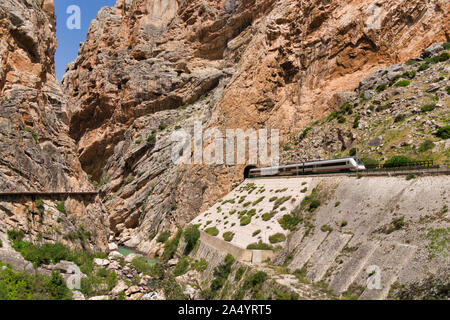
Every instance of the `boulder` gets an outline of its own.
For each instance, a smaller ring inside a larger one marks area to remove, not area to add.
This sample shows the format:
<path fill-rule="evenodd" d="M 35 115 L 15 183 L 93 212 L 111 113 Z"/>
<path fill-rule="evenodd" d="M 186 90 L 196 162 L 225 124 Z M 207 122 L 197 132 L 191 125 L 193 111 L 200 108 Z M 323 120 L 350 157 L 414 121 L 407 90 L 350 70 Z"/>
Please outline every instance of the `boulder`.
<path fill-rule="evenodd" d="M 108 246 L 109 251 L 117 251 L 118 249 L 118 248 L 117 244 L 113 243 L 109 243 Z"/>
<path fill-rule="evenodd" d="M 110 262 L 108 259 L 105 259 L 95 258 L 93 261 L 95 265 L 105 267 L 103 266 L 107 266 L 111 263 Z"/>
<path fill-rule="evenodd" d="M 125 261 L 128 263 L 131 263 L 132 262 L 134 258 L 139 257 L 144 257 L 141 255 L 136 253 L 132 253 L 130 254 L 125 257 Z"/>
<path fill-rule="evenodd" d="M 111 251 L 108 256 L 109 259 L 111 260 L 115 260 L 120 259 L 125 257 L 118 251 Z"/>
<path fill-rule="evenodd" d="M 128 287 L 123 280 L 119 280 L 116 286 L 111 290 L 111 294 L 115 296 L 117 296 L 120 292 L 125 291 L 129 288 Z"/>
<path fill-rule="evenodd" d="M 78 290 L 74 290 L 72 293 L 72 299 L 75 300 L 81 301 L 82 300 L 86 300 L 85 296 L 79 291 Z"/>
<path fill-rule="evenodd" d="M 131 296 L 133 294 L 140 292 L 140 288 L 137 286 L 132 286 L 128 288 L 125 292 L 125 293 L 127 296 Z"/>
<path fill-rule="evenodd" d="M 109 296 L 103 295 L 101 296 L 97 296 L 89 298 L 88 300 L 109 300 Z"/>
<path fill-rule="evenodd" d="M 425 58 L 432 57 L 436 55 L 440 52 L 444 50 L 443 44 L 442 42 L 440 43 L 435 43 L 431 45 L 422 52 L 421 57 L 421 58 Z"/>
<path fill-rule="evenodd" d="M 177 265 L 179 261 L 179 259 L 175 258 L 174 259 L 168 260 L 167 265 L 170 267 Z"/>

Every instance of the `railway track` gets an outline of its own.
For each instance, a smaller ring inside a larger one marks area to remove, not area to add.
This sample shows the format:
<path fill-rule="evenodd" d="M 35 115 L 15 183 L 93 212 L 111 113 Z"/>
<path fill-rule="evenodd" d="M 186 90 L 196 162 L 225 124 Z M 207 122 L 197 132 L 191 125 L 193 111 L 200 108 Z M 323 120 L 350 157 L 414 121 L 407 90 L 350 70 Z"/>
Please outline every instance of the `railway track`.
<path fill-rule="evenodd" d="M 345 176 L 349 177 L 368 176 L 394 176 L 414 174 L 421 175 L 450 174 L 450 167 L 444 166 L 417 168 L 410 168 L 406 169 L 405 167 L 374 169 L 356 172 L 336 172 L 332 173 L 328 172 L 324 173 L 302 174 L 296 175 L 285 175 L 269 176 L 265 176 L 250 178 L 248 179 L 279 179 L 280 177 L 287 178 L 310 177 L 328 177 Z"/>

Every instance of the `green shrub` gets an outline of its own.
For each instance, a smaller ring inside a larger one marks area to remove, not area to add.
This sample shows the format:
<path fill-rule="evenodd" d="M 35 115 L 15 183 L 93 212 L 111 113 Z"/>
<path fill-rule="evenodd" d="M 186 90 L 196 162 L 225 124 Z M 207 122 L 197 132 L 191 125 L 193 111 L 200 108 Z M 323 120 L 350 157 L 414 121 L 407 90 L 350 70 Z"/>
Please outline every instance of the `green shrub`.
<path fill-rule="evenodd" d="M 280 233 L 276 233 L 276 234 L 269 236 L 269 240 L 271 244 L 282 242 L 286 240 L 286 236 L 284 234 Z"/>
<path fill-rule="evenodd" d="M 444 126 L 440 128 L 439 128 L 436 134 L 437 137 L 444 139 L 449 139 L 450 137 L 450 125 L 446 125 L 448 126 Z"/>
<path fill-rule="evenodd" d="M 272 211 L 268 213 L 264 213 L 262 216 L 263 221 L 269 221 L 274 216 L 276 212 L 274 211 Z"/>
<path fill-rule="evenodd" d="M 419 73 L 421 71 L 424 71 L 430 68 L 430 67 L 429 63 L 425 62 L 421 64 L 418 69 Z"/>
<path fill-rule="evenodd" d="M 346 120 L 345 116 L 341 115 L 339 116 L 338 117 L 338 123 L 342 123 L 341 124 L 346 122 Z"/>
<path fill-rule="evenodd" d="M 186 253 L 190 253 L 197 243 L 197 242 L 200 237 L 200 231 L 198 230 L 198 226 L 194 225 L 191 225 L 185 230 L 184 235 L 184 239 L 186 242 Z"/>
<path fill-rule="evenodd" d="M 179 241 L 181 237 L 182 233 L 182 228 L 178 229 L 176 236 L 171 240 L 168 240 L 165 244 L 163 255 L 164 261 L 167 261 L 171 259 L 175 253 L 178 247 Z"/>
<path fill-rule="evenodd" d="M 251 217 L 249 216 L 244 216 L 240 218 L 240 225 L 243 226 L 250 224 L 251 220 Z"/>
<path fill-rule="evenodd" d="M 168 126 L 168 125 L 163 123 L 159 125 L 159 130 L 161 131 L 165 130 Z"/>
<path fill-rule="evenodd" d="M 414 70 L 410 71 L 408 73 L 408 71 L 402 74 L 402 77 L 412 79 L 414 79 L 416 75 L 416 71 Z"/>
<path fill-rule="evenodd" d="M 291 199 L 291 196 L 285 196 L 280 198 L 279 198 L 275 200 L 273 210 L 275 210 L 281 206 L 282 204 Z"/>
<path fill-rule="evenodd" d="M 262 285 L 266 280 L 269 276 L 263 271 L 259 271 L 249 276 L 244 280 L 243 288 L 244 290 L 255 289 Z"/>
<path fill-rule="evenodd" d="M 17 251 L 22 254 L 25 260 L 30 261 L 36 267 L 37 267 L 43 264 L 57 263 L 62 260 L 66 260 L 73 261 L 73 256 L 69 249 L 65 246 L 60 243 L 46 243 L 41 246 L 31 244 L 31 243 L 23 241 L 24 233 L 22 230 L 9 230 L 8 233 L 9 240 L 13 243 L 12 247 Z"/>
<path fill-rule="evenodd" d="M 146 143 L 147 147 L 152 148 L 156 145 L 156 132 L 152 132 L 152 134 L 150 134 L 147 138 Z"/>
<path fill-rule="evenodd" d="M 435 146 L 435 144 L 430 140 L 426 140 L 419 146 L 418 151 L 421 152 L 425 152 L 434 148 Z"/>
<path fill-rule="evenodd" d="M 410 60 L 406 62 L 406 65 L 410 66 L 415 64 L 416 62 L 417 64 L 417 60 L 413 59 L 410 59 Z"/>
<path fill-rule="evenodd" d="M 394 123 L 397 123 L 405 120 L 405 116 L 402 114 L 397 115 L 394 119 Z"/>
<path fill-rule="evenodd" d="M 341 227 L 344 227 L 348 225 L 346 224 L 348 224 L 346 220 L 343 220 L 341 223 Z"/>
<path fill-rule="evenodd" d="M 166 242 L 170 236 L 170 232 L 169 231 L 165 231 L 163 232 L 158 236 L 157 241 L 157 242 L 162 243 Z"/>
<path fill-rule="evenodd" d="M 192 264 L 192 268 L 193 270 L 202 271 L 206 270 L 208 266 L 208 262 L 203 258 L 201 258 L 201 259 L 197 261 L 197 260 Z"/>
<path fill-rule="evenodd" d="M 360 123 L 361 116 L 357 115 L 354 120 L 353 124 L 353 128 L 356 129 L 359 127 L 359 123 Z"/>
<path fill-rule="evenodd" d="M 412 173 L 409 173 L 406 178 L 406 180 L 411 180 L 417 177 Z"/>
<path fill-rule="evenodd" d="M 36 274 L 17 272 L 7 266 L 5 270 L 0 270 L 0 300 L 68 300 L 72 298 L 71 292 L 67 287 L 58 271 L 53 271 L 50 276 L 45 276 Z"/>
<path fill-rule="evenodd" d="M 353 108 L 351 104 L 349 103 L 345 103 L 347 104 L 342 105 L 340 108 L 339 112 L 342 114 L 346 114 L 351 115 L 353 112 Z"/>
<path fill-rule="evenodd" d="M 421 111 L 425 113 L 426 112 L 432 111 L 436 108 L 436 104 L 432 103 L 434 104 L 428 104 L 421 107 Z"/>
<path fill-rule="evenodd" d="M 392 157 L 385 162 L 384 166 L 388 167 L 391 166 L 393 167 L 397 166 L 401 166 L 401 165 L 412 161 L 411 159 L 405 156 L 402 156 L 396 155 Z"/>
<path fill-rule="evenodd" d="M 175 267 L 173 271 L 173 274 L 176 276 L 180 276 L 184 274 L 188 271 L 189 267 L 189 259 L 186 257 L 185 257 L 179 261 Z"/>
<path fill-rule="evenodd" d="M 294 231 L 296 227 L 303 219 L 292 214 L 284 214 L 282 218 L 278 220 L 279 223 L 284 230 L 287 230 Z"/>
<path fill-rule="evenodd" d="M 150 231 L 149 237 L 149 241 L 151 241 L 155 238 L 157 234 L 156 231 L 152 231 L 151 233 Z"/>
<path fill-rule="evenodd" d="M 302 141 L 305 137 L 306 139 L 306 137 L 308 133 L 312 128 L 311 127 L 307 127 L 307 128 L 303 130 L 303 131 L 299 136 L 299 140 Z"/>
<path fill-rule="evenodd" d="M 275 289 L 273 291 L 275 301 L 276 300 L 297 300 L 299 299 L 299 295 L 297 293 L 293 292 L 289 293 L 281 290 Z"/>
<path fill-rule="evenodd" d="M 389 84 L 386 83 L 382 84 L 378 86 L 377 85 L 376 92 L 380 93 L 385 90 L 387 89 L 388 85 Z"/>
<path fill-rule="evenodd" d="M 243 206 L 244 208 L 250 205 L 251 204 L 253 204 L 251 202 L 247 202 L 243 204 Z"/>
<path fill-rule="evenodd" d="M 234 237 L 234 233 L 230 231 L 226 232 L 223 235 L 224 240 L 228 242 L 232 241 L 233 237 Z"/>
<path fill-rule="evenodd" d="M 326 225 L 322 225 L 321 230 L 321 231 L 326 232 L 331 232 L 333 230 L 330 226 L 325 224 Z"/>
<path fill-rule="evenodd" d="M 105 268 L 101 268 L 95 273 L 91 273 L 85 278 L 81 279 L 81 291 L 84 295 L 89 296 L 93 296 L 104 295 L 108 293 L 116 286 L 117 282 L 117 277 L 116 273 Z"/>
<path fill-rule="evenodd" d="M 248 245 L 247 248 L 247 249 L 254 250 L 273 250 L 273 247 L 271 245 L 264 243 L 261 240 L 257 242 L 259 243 L 253 243 Z"/>
<path fill-rule="evenodd" d="M 231 268 L 235 261 L 234 257 L 230 254 L 227 254 L 225 258 L 223 263 L 217 266 L 214 270 L 213 274 L 215 278 L 213 279 L 211 283 L 210 288 L 213 292 L 217 292 L 218 290 L 222 288 L 229 275 L 231 272 Z"/>
<path fill-rule="evenodd" d="M 243 266 L 240 266 L 236 272 L 235 275 L 235 281 L 237 282 L 241 280 L 243 273 L 244 275 L 245 269 Z"/>
<path fill-rule="evenodd" d="M 158 262 L 151 265 L 150 270 L 150 276 L 151 276 L 156 279 L 162 279 L 164 276 L 164 266 L 159 262 Z"/>
<path fill-rule="evenodd" d="M 215 236 L 217 236 L 219 232 L 217 228 L 215 227 L 210 227 L 206 229 L 205 228 L 205 232 L 210 235 Z"/>
<path fill-rule="evenodd" d="M 327 121 L 331 121 L 336 118 L 339 114 L 339 112 L 335 111 L 334 111 L 330 113 L 327 118 Z"/>
<path fill-rule="evenodd" d="M 351 148 L 349 151 L 349 156 L 355 156 L 357 152 L 357 149 L 355 148 Z"/>
<path fill-rule="evenodd" d="M 375 159 L 369 158 L 364 158 L 360 160 L 364 163 L 365 166 L 375 166 L 379 165 L 379 161 Z"/>
<path fill-rule="evenodd" d="M 36 207 L 39 211 L 43 212 L 45 208 L 44 203 L 44 201 L 40 199 L 38 200 L 36 200 L 35 203 Z"/>
<path fill-rule="evenodd" d="M 450 42 L 447 42 L 443 44 L 444 50 L 450 50 Z"/>
<path fill-rule="evenodd" d="M 165 278 L 162 284 L 164 294 L 167 300 L 187 300 L 189 296 L 183 293 L 183 289 L 180 285 L 175 279 L 174 275 L 169 275 L 169 276 Z"/>
<path fill-rule="evenodd" d="M 396 87 L 404 87 L 409 86 L 411 82 L 409 81 L 411 80 L 403 80 L 399 81 L 396 83 L 395 84 Z"/>
<path fill-rule="evenodd" d="M 399 230 L 404 227 L 405 223 L 404 221 L 404 217 L 402 215 L 402 217 L 394 219 L 389 226 L 385 230 L 386 233 L 389 234 L 393 232 L 394 231 Z"/>
<path fill-rule="evenodd" d="M 425 60 L 435 64 L 436 63 L 440 62 L 444 62 L 448 60 L 450 57 L 449 53 L 445 52 L 441 53 L 441 54 L 431 58 L 426 58 Z"/>
<path fill-rule="evenodd" d="M 57 203 L 56 207 L 58 211 L 66 215 L 67 213 L 67 212 L 65 208 L 65 201 L 61 201 Z"/>
<path fill-rule="evenodd" d="M 259 203 L 264 200 L 265 197 L 263 196 L 254 201 L 252 205 L 255 206 Z"/>
<path fill-rule="evenodd" d="M 260 233 L 262 231 L 259 229 L 255 231 L 254 231 L 252 235 L 254 237 Z"/>
<path fill-rule="evenodd" d="M 150 275 L 151 271 L 151 266 L 148 262 L 146 258 L 142 256 L 137 256 L 132 260 L 131 265 L 140 273 L 142 273 L 146 275 Z"/>
<path fill-rule="evenodd" d="M 315 211 L 321 204 L 321 201 L 318 199 L 313 199 L 310 204 L 308 210 L 311 212 Z"/>

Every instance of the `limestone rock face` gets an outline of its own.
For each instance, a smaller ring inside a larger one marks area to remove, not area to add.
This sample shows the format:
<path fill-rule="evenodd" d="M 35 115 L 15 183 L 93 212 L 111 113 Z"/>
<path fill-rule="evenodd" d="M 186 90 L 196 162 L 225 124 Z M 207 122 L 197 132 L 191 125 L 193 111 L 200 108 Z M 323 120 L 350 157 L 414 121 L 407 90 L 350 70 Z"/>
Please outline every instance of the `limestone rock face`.
<path fill-rule="evenodd" d="M 49 192 L 74 191 L 92 191 L 93 188 L 87 176 L 83 171 L 77 156 L 75 143 L 68 135 L 68 116 L 66 110 L 67 100 L 55 76 L 54 57 L 56 46 L 54 6 L 53 1 L 5 0 L 0 3 L 0 162 L 0 192 L 41 191 Z M 92 236 L 93 244 L 102 246 L 106 245 L 107 228 L 99 222 L 100 216 L 104 213 L 100 206 L 93 201 L 79 198 L 67 199 L 52 199 L 42 198 L 44 204 L 37 206 L 31 197 L 0 198 L 0 232 L 4 232 L 13 227 L 23 228 L 32 238 L 40 234 L 43 240 L 62 240 L 64 236 L 70 233 L 75 234 L 81 227 Z M 65 208 L 67 216 L 56 210 L 56 200 L 65 200 Z"/>
<path fill-rule="evenodd" d="M 448 21 L 449 3 L 443 0 L 324 1 L 248 0 L 201 0 L 186 1 L 118 0 L 115 6 L 103 8 L 91 25 L 86 42 L 81 47 L 77 59 L 69 65 L 63 81 L 63 90 L 69 97 L 70 135 L 77 141 L 81 164 L 86 171 L 104 184 L 102 191 L 112 228 L 122 241 L 146 248 L 156 245 L 156 240 L 148 240 L 148 235 L 188 221 L 230 190 L 232 183 L 242 179 L 241 167 L 196 165 L 180 166 L 170 161 L 171 144 L 170 133 L 180 127 L 191 132 L 194 119 L 201 120 L 205 127 L 256 129 L 264 127 L 281 129 L 282 139 L 304 128 L 307 124 L 337 107 L 343 99 L 342 92 L 354 91 L 361 79 L 383 66 L 402 63 L 418 55 L 432 43 L 446 41 L 449 36 Z M 356 137 L 342 137 L 345 146 Z M 156 142 L 146 143 L 155 131 Z"/>

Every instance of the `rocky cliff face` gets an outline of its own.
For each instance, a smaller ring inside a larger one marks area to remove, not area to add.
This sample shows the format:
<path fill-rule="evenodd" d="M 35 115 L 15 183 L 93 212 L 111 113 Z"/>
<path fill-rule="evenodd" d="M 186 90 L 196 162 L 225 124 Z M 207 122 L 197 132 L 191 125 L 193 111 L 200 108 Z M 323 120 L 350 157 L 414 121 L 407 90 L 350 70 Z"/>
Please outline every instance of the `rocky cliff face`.
<path fill-rule="evenodd" d="M 447 40 L 449 36 L 448 21 L 449 4 L 445 1 L 346 1 L 224 0 L 220 1 L 138 0 L 118 0 L 115 7 L 102 9 L 91 25 L 86 42 L 81 46 L 78 58 L 69 66 L 63 81 L 63 89 L 70 98 L 70 135 L 77 141 L 81 164 L 85 170 L 104 184 L 103 191 L 113 230 L 130 246 L 139 245 L 147 251 L 155 245 L 146 238 L 152 232 L 157 232 L 188 221 L 231 188 L 232 183 L 242 179 L 242 168 L 222 166 L 176 166 L 170 160 L 170 132 L 180 127 L 190 132 L 194 119 L 203 120 L 204 127 L 237 128 L 241 129 L 268 127 L 280 129 L 284 139 L 302 129 L 310 122 L 333 110 L 348 98 L 348 92 L 359 86 L 359 80 L 381 66 L 404 62 L 416 56 L 432 43 Z"/>
<path fill-rule="evenodd" d="M 33 1 L 29 0 L 8 0 L 0 2 L 0 142 L 0 192 L 18 192 L 23 191 L 36 192 L 92 191 L 93 188 L 82 168 L 78 159 L 75 142 L 68 136 L 68 117 L 66 111 L 67 100 L 55 76 L 54 57 L 56 46 L 54 6 L 52 0 Z M 37 237 L 44 240 L 61 240 L 69 234 L 75 234 L 82 228 L 92 236 L 92 241 L 95 245 L 104 246 L 109 232 L 100 221 L 103 212 L 100 206 L 89 199 L 76 198 L 56 199 L 49 197 L 31 199 L 27 196 L 21 197 L 0 198 L 0 232 L 2 238 L 8 229 L 15 227 L 27 230 L 31 239 Z M 61 202 L 59 212 L 56 208 L 56 200 L 64 202 L 65 210 Z"/>

